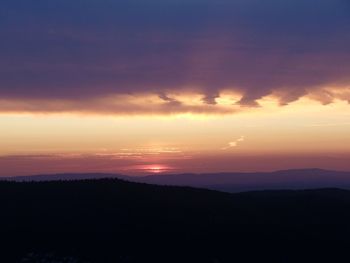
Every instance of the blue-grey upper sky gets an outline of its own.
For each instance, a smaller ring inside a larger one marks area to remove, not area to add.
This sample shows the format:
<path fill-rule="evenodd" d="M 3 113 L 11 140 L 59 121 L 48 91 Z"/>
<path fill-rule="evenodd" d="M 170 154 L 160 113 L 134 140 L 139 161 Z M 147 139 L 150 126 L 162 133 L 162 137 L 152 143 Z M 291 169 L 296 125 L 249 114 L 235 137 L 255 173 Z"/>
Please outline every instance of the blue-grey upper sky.
<path fill-rule="evenodd" d="M 117 94 L 153 92 L 168 101 L 167 93 L 185 90 L 190 85 L 203 95 L 203 101 L 211 104 L 223 89 L 229 88 L 242 93 L 241 104 L 254 105 L 256 100 L 273 92 L 283 91 L 280 99 L 282 104 L 292 101 L 307 93 L 310 89 L 328 86 L 347 86 L 350 82 L 350 1 L 346 0 L 2 0 L 0 6 L 0 98 L 9 100 L 44 99 L 67 99 L 75 101 Z"/>

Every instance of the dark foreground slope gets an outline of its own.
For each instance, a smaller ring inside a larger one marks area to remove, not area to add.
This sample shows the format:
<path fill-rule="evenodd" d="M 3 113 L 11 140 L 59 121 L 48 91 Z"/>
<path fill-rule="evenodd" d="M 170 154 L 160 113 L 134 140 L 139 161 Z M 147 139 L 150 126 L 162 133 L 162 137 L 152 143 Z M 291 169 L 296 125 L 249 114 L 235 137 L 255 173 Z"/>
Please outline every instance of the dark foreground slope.
<path fill-rule="evenodd" d="M 0 262 L 94 262 L 98 263 L 111 262 L 296 262 L 347 262 L 350 257 L 348 251 L 350 247 L 350 192 L 338 190 L 291 191 L 246 193 L 234 195 L 198 189 L 156 186 L 124 182 L 119 180 L 26 183 L 0 182 L 0 205 L 1 209 L 0 224 Z M 70 260 L 63 261 L 64 256 L 72 256 Z M 50 257 L 62 260 L 53 261 Z"/>

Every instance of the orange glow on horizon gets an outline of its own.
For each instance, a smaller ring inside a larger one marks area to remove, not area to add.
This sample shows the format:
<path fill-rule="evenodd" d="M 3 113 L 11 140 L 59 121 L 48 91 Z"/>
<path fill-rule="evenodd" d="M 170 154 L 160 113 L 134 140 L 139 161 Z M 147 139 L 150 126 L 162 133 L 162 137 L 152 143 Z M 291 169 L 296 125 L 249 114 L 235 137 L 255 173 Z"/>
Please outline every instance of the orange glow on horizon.
<path fill-rule="evenodd" d="M 95 167 L 91 167 L 88 171 L 126 171 L 125 166 L 138 173 L 163 173 L 180 170 L 182 165 L 172 165 L 173 161 L 190 163 L 193 158 L 205 158 L 214 155 L 224 159 L 258 156 L 306 156 L 337 156 L 350 153 L 350 105 L 346 100 L 335 99 L 332 103 L 324 105 L 315 100 L 305 97 L 281 107 L 275 97 L 267 96 L 258 101 L 261 107 L 244 109 L 232 114 L 213 114 L 206 112 L 199 113 L 191 112 L 184 113 L 144 115 L 123 115 L 113 114 L 85 115 L 69 113 L 53 114 L 9 114 L 4 113 L 0 114 L 0 157 L 6 158 L 6 168 L 2 171 L 14 169 L 22 174 L 30 170 L 29 163 L 18 165 L 19 161 L 13 157 L 10 162 L 8 156 L 44 156 L 42 163 L 48 155 L 51 163 L 55 160 L 65 164 L 55 170 L 47 169 L 48 172 L 63 171 L 69 172 L 79 170 L 84 171 L 84 165 L 74 164 L 74 161 L 92 158 L 97 161 Z M 209 109 L 216 107 L 240 107 L 236 105 L 230 105 L 233 94 L 228 94 L 217 101 L 220 105 L 208 105 Z M 289 169 L 287 162 L 283 165 Z M 220 171 L 221 165 L 215 168 Z M 115 165 L 108 164 L 115 161 Z M 199 165 L 205 166 L 205 162 Z"/>

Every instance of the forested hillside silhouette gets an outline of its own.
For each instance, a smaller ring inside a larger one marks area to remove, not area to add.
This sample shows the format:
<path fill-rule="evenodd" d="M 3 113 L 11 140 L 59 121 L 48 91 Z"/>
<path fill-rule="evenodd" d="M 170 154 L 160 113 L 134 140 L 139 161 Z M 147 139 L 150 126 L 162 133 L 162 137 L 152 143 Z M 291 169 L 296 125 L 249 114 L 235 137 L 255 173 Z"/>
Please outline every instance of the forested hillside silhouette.
<path fill-rule="evenodd" d="M 39 182 L 0 182 L 1 231 L 0 262 L 64 262 L 52 258 L 67 258 L 74 262 L 102 263 L 107 262 L 318 262 L 322 261 L 337 262 L 337 258 L 342 258 L 342 262 L 349 257 L 348 249 L 350 245 L 350 192 L 344 190 L 330 189 L 302 191 L 273 191 L 232 194 L 184 187 L 160 186 L 128 182 L 115 179 Z M 47 255 L 56 255 L 48 259 Z"/>

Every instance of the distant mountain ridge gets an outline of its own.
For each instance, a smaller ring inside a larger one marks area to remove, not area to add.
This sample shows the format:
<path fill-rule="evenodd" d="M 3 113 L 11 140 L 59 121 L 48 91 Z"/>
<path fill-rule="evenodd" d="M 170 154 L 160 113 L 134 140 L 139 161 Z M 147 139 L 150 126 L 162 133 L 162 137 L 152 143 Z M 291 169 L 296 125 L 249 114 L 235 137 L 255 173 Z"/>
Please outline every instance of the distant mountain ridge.
<path fill-rule="evenodd" d="M 214 173 L 196 174 L 192 173 L 176 174 L 164 174 L 150 175 L 142 177 L 136 177 L 119 174 L 95 173 L 72 173 L 45 175 L 24 176 L 3 178 L 3 180 L 18 181 L 34 181 L 81 180 L 92 179 L 115 178 L 121 179 L 133 182 L 137 182 L 160 185 L 187 186 L 216 190 L 230 192 L 235 192 L 261 190 L 288 189 L 304 189 L 327 188 L 335 188 L 350 189 L 350 172 L 325 170 L 314 168 L 312 169 L 305 169 L 283 170 L 271 172 L 233 173 Z"/>

